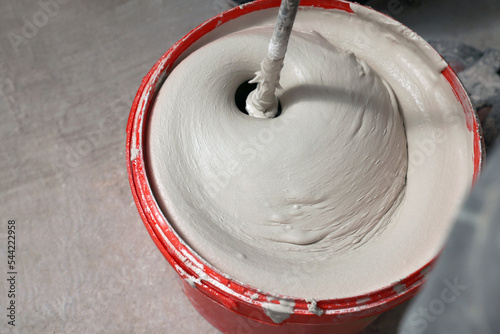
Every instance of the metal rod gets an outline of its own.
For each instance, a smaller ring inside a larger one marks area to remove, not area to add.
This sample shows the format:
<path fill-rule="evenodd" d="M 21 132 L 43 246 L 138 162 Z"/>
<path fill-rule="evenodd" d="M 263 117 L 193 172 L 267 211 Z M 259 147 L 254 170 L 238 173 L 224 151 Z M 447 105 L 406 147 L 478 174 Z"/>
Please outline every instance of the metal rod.
<path fill-rule="evenodd" d="M 278 100 L 275 91 L 279 84 L 280 75 L 293 25 L 299 5 L 300 0 L 282 0 L 273 34 L 269 45 L 267 54 L 261 64 L 261 70 L 256 73 L 256 77 L 249 82 L 252 83 L 257 83 L 257 88 L 248 95 L 246 102 L 246 109 L 249 115 L 260 118 L 271 118 L 275 116 L 278 110 Z"/>

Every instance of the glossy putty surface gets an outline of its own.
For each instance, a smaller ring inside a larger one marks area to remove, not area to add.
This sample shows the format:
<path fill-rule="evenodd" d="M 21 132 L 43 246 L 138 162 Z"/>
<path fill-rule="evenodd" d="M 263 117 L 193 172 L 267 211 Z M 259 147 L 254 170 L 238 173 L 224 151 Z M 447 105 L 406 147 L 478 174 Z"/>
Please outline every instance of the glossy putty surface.
<path fill-rule="evenodd" d="M 337 10 L 299 9 L 277 93 L 284 111 L 274 119 L 257 119 L 241 113 L 235 105 L 235 91 L 240 84 L 252 78 L 265 54 L 275 15 L 275 10 L 264 10 L 226 24 L 191 48 L 191 53 L 178 63 L 163 85 L 156 99 L 148 126 L 148 170 L 156 199 L 174 229 L 189 246 L 207 262 L 232 278 L 271 293 L 306 298 L 338 298 L 362 294 L 393 283 L 423 266 L 435 256 L 442 244 L 456 208 L 468 190 L 472 177 L 472 135 L 467 129 L 462 109 L 441 72 L 447 66 L 440 56 L 415 34 L 394 21 L 354 5 L 355 14 Z"/>

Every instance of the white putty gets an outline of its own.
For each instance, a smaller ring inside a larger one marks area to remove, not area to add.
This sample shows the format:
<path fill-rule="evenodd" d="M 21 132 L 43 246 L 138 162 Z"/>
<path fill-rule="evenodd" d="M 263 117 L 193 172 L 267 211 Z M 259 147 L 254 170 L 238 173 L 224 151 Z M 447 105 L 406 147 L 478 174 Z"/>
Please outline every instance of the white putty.
<path fill-rule="evenodd" d="M 237 110 L 230 98 L 238 84 L 231 76 L 242 66 L 241 61 L 229 63 L 234 56 L 231 51 L 242 39 L 245 44 L 266 47 L 268 29 L 258 29 L 230 36 L 206 46 L 180 64 L 167 81 L 157 99 L 157 104 L 161 105 L 161 118 L 151 129 L 162 129 L 166 138 L 158 141 L 153 139 L 151 145 L 158 153 L 176 158 L 168 162 L 160 177 L 170 184 L 180 181 L 184 186 L 170 188 L 171 196 L 195 200 L 210 212 L 211 221 L 232 236 L 264 250 L 301 253 L 308 251 L 328 256 L 358 247 L 382 230 L 390 221 L 404 194 L 407 156 L 403 123 L 391 90 L 367 65 L 352 54 L 335 49 L 319 35 L 296 32 L 290 41 L 307 49 L 290 48 L 287 58 L 289 62 L 282 72 L 282 87 L 279 94 L 284 110 L 279 118 L 269 122 L 288 122 L 281 131 L 261 132 L 268 124 L 246 116 Z M 240 146 L 252 132 L 259 136 L 265 139 L 261 151 L 252 158 L 240 150 Z M 199 82 L 191 78 L 197 73 L 202 73 L 221 85 L 207 85 L 200 98 L 184 96 L 184 92 L 200 91 Z M 217 173 L 227 173 L 233 169 L 234 164 L 238 164 L 242 171 L 228 176 L 223 185 L 217 184 Z M 201 60 L 224 64 L 209 69 Z M 256 61 L 258 53 L 252 59 L 247 52 L 247 62 Z M 325 68 L 329 68 L 331 74 L 325 75 Z M 199 107 L 209 112 L 200 113 Z M 189 211 L 198 210 L 192 206 Z"/>
<path fill-rule="evenodd" d="M 400 284 L 396 284 L 393 288 L 395 292 L 399 293 L 403 292 L 406 288 L 406 285 L 399 283 Z"/>
<path fill-rule="evenodd" d="M 320 316 L 324 313 L 324 310 L 323 310 L 317 306 L 317 301 L 314 299 L 309 299 L 305 300 L 308 302 L 308 310 L 312 313 L 317 315 Z"/>
<path fill-rule="evenodd" d="M 258 68 L 268 42 L 275 12 L 268 9 L 252 15 L 262 27 L 252 27 L 250 19 L 242 21 L 241 32 L 206 45 L 180 63 L 166 80 L 157 98 L 149 123 L 149 168 L 156 199 L 176 230 L 187 243 L 209 263 L 238 280 L 273 293 L 306 298 L 340 298 L 365 293 L 397 281 L 427 263 L 438 251 L 449 227 L 454 211 L 467 191 L 472 177 L 472 135 L 467 132 L 462 110 L 440 72 L 446 66 L 440 57 L 416 36 L 389 18 L 374 15 L 370 10 L 352 5 L 358 15 L 337 11 L 299 10 L 282 75 L 281 101 L 284 106 L 283 114 L 276 119 L 256 120 L 240 113 L 234 107 L 234 91 L 239 84 L 249 79 Z M 423 162 L 414 160 L 418 144 L 429 137 L 435 146 Z M 371 110 L 356 135 L 347 140 L 361 110 Z M 408 149 L 407 153 L 404 134 L 391 94 L 393 90 L 405 122 Z M 409 155 L 408 178 L 404 189 L 405 155 Z M 331 87 L 354 91 L 337 93 Z M 325 69 L 318 73 L 317 64 Z M 341 113 L 348 110 L 350 118 Z"/>
<path fill-rule="evenodd" d="M 359 305 L 367 303 L 369 300 L 370 302 L 370 298 L 368 297 L 365 297 L 357 299 L 356 303 Z"/>
<path fill-rule="evenodd" d="M 197 278 L 190 275 L 185 272 L 179 265 L 175 265 L 175 269 L 180 276 L 192 287 L 196 289 L 197 288 L 196 284 L 201 285 L 202 283 L 200 278 Z"/>
<path fill-rule="evenodd" d="M 139 149 L 136 148 L 131 146 L 130 151 L 130 159 L 131 161 L 135 161 L 139 154 Z"/>
<path fill-rule="evenodd" d="M 295 302 L 289 300 L 269 298 L 270 302 L 263 303 L 262 306 L 264 310 L 265 314 L 271 318 L 273 322 L 278 323 L 278 324 L 289 318 L 291 314 L 293 314 Z M 272 300 L 276 300 L 280 303 L 273 303 Z"/>

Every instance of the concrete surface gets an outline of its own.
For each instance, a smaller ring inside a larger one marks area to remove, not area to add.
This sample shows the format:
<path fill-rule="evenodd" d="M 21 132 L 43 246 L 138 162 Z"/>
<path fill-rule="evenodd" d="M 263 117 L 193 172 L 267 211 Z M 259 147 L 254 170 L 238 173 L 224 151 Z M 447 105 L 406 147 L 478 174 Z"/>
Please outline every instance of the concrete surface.
<path fill-rule="evenodd" d="M 168 48 L 192 28 L 219 12 L 225 1 L 199 0 L 140 1 L 136 0 L 64 0 L 52 1 L 0 0 L 0 204 L 0 320 L 0 333 L 219 333 L 196 313 L 182 293 L 175 273 L 163 258 L 142 225 L 129 189 L 124 155 L 126 122 L 133 95 L 147 71 Z M 452 0 L 434 1 L 436 10 L 426 5 L 414 10 L 407 6 L 394 18 L 401 19 L 426 37 L 435 34 L 460 38 L 478 47 L 500 47 L 499 23 L 492 18 L 499 5 L 484 14 L 476 8 L 467 8 L 467 18 L 464 24 L 445 9 L 457 10 Z M 15 327 L 8 325 L 8 303 L 14 298 L 9 298 L 8 238 L 10 225 L 15 225 Z M 405 304 L 381 316 L 365 333 L 395 333 Z M 426 15 L 416 15 L 421 9 Z M 385 2 L 376 1 L 384 8 Z"/>

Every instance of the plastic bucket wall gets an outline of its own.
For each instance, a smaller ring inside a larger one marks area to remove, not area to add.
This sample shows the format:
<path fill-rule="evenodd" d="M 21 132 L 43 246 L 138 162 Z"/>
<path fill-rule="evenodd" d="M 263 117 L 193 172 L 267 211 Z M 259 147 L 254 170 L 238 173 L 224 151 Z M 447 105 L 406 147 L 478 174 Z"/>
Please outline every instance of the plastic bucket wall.
<path fill-rule="evenodd" d="M 341 299 L 319 300 L 316 305 L 325 312 L 320 316 L 311 313 L 305 300 L 282 296 L 295 302 L 294 313 L 280 324 L 276 324 L 265 314 L 263 303 L 268 301 L 266 292 L 260 292 L 254 287 L 239 283 L 225 277 L 197 256 L 177 235 L 157 205 L 150 187 L 143 154 L 145 129 L 153 100 L 164 79 L 179 60 L 185 56 L 184 52 L 206 34 L 234 19 L 252 12 L 279 6 L 280 0 L 264 0 L 250 3 L 244 6 L 236 7 L 211 19 L 194 29 L 165 53 L 144 78 L 133 102 L 127 127 L 126 155 L 129 179 L 133 196 L 142 219 L 150 235 L 163 255 L 183 280 L 184 292 L 194 306 L 207 320 L 224 333 L 302 333 L 357 333 L 370 324 L 379 314 L 404 302 L 414 295 L 423 282 L 434 261 L 397 282 L 370 293 Z M 482 159 L 481 136 L 478 122 L 466 93 L 454 72 L 449 67 L 441 73 L 449 83 L 457 98 L 461 103 L 465 114 L 468 128 L 474 134 L 474 181 L 478 176 Z M 327 0 L 301 0 L 301 6 L 311 6 L 352 12 L 350 2 Z"/>

